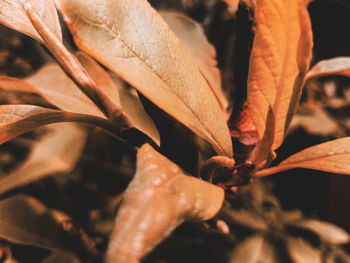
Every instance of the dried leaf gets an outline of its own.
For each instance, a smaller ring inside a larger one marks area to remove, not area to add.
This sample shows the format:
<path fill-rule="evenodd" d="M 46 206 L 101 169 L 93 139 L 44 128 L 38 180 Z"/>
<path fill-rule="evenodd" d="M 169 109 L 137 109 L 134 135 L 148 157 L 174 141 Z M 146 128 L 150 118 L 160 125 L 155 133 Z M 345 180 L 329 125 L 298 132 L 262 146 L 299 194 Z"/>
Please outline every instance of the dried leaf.
<path fill-rule="evenodd" d="M 44 206 L 41 202 L 29 196 L 23 195 L 17 195 L 0 201 L 0 238 L 7 240 L 13 243 L 28 245 L 57 250 L 64 250 L 69 251 L 69 244 L 64 233 L 59 224 L 52 215 L 50 210 Z"/>
<path fill-rule="evenodd" d="M 265 132 L 269 108 L 272 108 L 273 113 L 275 120 L 275 130 L 273 138 L 272 150 L 278 148 L 281 144 L 285 136 L 293 114 L 300 98 L 304 77 L 308 70 L 311 57 L 312 39 L 312 35 L 310 22 L 306 7 L 301 1 L 297 0 L 292 1 L 276 0 L 261 0 L 258 3 L 255 15 L 257 27 L 250 60 L 250 64 L 248 80 L 248 107 L 258 132 L 260 138 L 262 138 Z"/>
<path fill-rule="evenodd" d="M 269 175 L 283 171 L 295 168 L 304 168 L 318 170 L 338 174 L 350 174 L 350 137 L 346 137 L 344 138 L 338 139 L 324 143 L 313 146 L 305 149 L 289 157 L 277 166 L 269 168 L 264 170 L 258 171 L 255 175 L 256 177 L 260 177 Z"/>
<path fill-rule="evenodd" d="M 49 126 L 49 133 L 47 134 L 35 144 L 31 152 L 26 161 L 13 171 L 8 174 L 0 175 L 0 195 L 14 188 L 33 182 L 51 174 L 62 172 L 68 172 L 73 169 L 84 147 L 86 139 L 85 131 L 74 124 L 66 123 L 60 123 L 58 124 L 53 124 Z"/>
<path fill-rule="evenodd" d="M 295 263 L 320 263 L 322 262 L 321 255 L 321 251 L 314 248 L 302 239 L 288 237 L 287 239 L 287 243 L 288 251 L 291 257 Z"/>
<path fill-rule="evenodd" d="M 25 6 L 28 2 L 32 6 L 37 15 L 41 18 L 51 31 L 55 34 L 58 39 L 62 41 L 62 36 L 61 29 L 56 9 L 52 0 L 0 0 L 0 23 L 1 23 L 13 29 L 30 36 L 35 39 L 39 41 L 43 42 L 42 38 L 39 35 L 36 30 L 27 16 L 26 12 L 23 7 L 24 4 Z"/>
<path fill-rule="evenodd" d="M 77 257 L 70 253 L 58 252 L 52 252 L 48 257 L 41 262 L 42 263 L 79 263 L 81 262 Z"/>
<path fill-rule="evenodd" d="M 310 229 L 318 234 L 321 238 L 330 243 L 339 245 L 342 244 L 348 243 L 350 241 L 350 237 L 348 233 L 339 227 L 335 225 L 317 220 L 310 219 L 308 220 L 304 220 L 299 223 L 300 226 Z"/>
<path fill-rule="evenodd" d="M 258 263 L 262 262 L 267 263 L 277 263 L 276 254 L 275 256 L 274 248 L 268 242 L 264 241 L 264 237 L 257 235 L 250 237 L 245 240 L 235 248 L 232 254 L 230 259 L 230 263 Z"/>
<path fill-rule="evenodd" d="M 96 116 L 101 118 L 105 118 L 104 114 L 100 111 L 96 105 L 85 95 L 63 71 L 57 64 L 48 64 L 43 67 L 37 72 L 33 75 L 27 78 L 26 81 L 39 91 L 40 94 L 51 103 L 61 109 L 65 111 Z"/>
<path fill-rule="evenodd" d="M 306 80 L 308 80 L 312 78 L 330 75 L 341 75 L 350 77 L 350 57 L 335 57 L 337 58 L 326 59 L 328 60 L 323 60 L 319 62 L 310 69 L 306 76 Z"/>
<path fill-rule="evenodd" d="M 185 175 L 183 171 L 177 166 L 154 150 L 150 145 L 146 144 L 140 148 L 138 153 L 137 168 L 136 174 L 125 193 L 123 200 L 116 219 L 115 228 L 110 239 L 109 247 L 107 253 L 107 262 L 116 262 L 120 263 L 127 262 L 137 262 L 175 229 L 179 224 L 188 219 L 196 219 L 205 220 L 214 216 L 220 210 L 224 197 L 224 193 L 222 189 L 206 182 L 190 176 Z"/>
<path fill-rule="evenodd" d="M 170 30 L 166 24 L 145 0 L 124 0 L 118 1 L 106 0 L 90 1 L 82 0 L 56 0 L 57 4 L 73 34 L 76 42 L 80 48 L 93 56 L 106 66 L 117 73 L 158 106 L 211 143 L 218 153 L 232 157 L 232 145 L 224 115 L 216 99 L 209 86 L 178 40 Z"/>
<path fill-rule="evenodd" d="M 216 53 L 214 46 L 209 43 L 200 24 L 188 17 L 178 12 L 166 11 L 161 11 L 159 13 L 180 41 L 185 49 L 204 77 L 207 81 L 220 104 L 222 109 L 226 111 L 229 105 L 226 97 L 223 92 L 221 85 L 221 75 L 219 69 L 217 68 Z"/>
<path fill-rule="evenodd" d="M 0 144 L 8 141 L 24 133 L 45 125 L 58 122 L 83 122 L 95 125 L 107 130 L 114 134 L 119 135 L 120 128 L 117 123 L 113 124 L 106 120 L 88 115 L 78 114 L 56 110 L 30 105 L 2 105 L 0 108 Z"/>

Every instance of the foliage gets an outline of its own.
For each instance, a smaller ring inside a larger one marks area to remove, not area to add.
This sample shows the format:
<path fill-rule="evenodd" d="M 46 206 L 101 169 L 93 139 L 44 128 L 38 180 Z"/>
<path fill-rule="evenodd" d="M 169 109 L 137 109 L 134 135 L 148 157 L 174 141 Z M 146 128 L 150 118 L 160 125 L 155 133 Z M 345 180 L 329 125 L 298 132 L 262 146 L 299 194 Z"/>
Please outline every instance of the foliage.
<path fill-rule="evenodd" d="M 42 103 L 0 105 L 0 144 L 5 143 L 27 132 L 48 124 L 49 131 L 38 140 L 27 158 L 17 169 L 0 176 L 0 195 L 8 194 L 10 190 L 52 174 L 72 171 L 83 150 L 87 134 L 86 129 L 66 122 L 77 122 L 97 126 L 137 150 L 136 172 L 122 197 L 116 199 L 121 202 L 105 256 L 106 262 L 139 262 L 178 226 L 185 221 L 206 221 L 226 210 L 227 218 L 259 232 L 244 239 L 231 254 L 230 262 L 278 262 L 280 251 L 272 243 L 282 236 L 291 262 L 318 262 L 327 257 L 324 247 L 349 242 L 349 235 L 334 225 L 302 217 L 299 213 L 283 214 L 277 205 L 269 212 L 256 208 L 255 217 L 238 210 L 227 209 L 223 200 L 231 202 L 240 186 L 250 183 L 252 179 L 299 167 L 334 173 L 350 174 L 349 136 L 311 147 L 291 156 L 276 166 L 268 168 L 286 136 L 305 84 L 321 76 L 334 74 L 349 76 L 349 58 L 338 58 L 320 62 L 309 71 L 313 44 L 311 26 L 307 8 L 308 1 L 258 0 L 244 1 L 254 14 L 255 35 L 250 57 L 246 105 L 238 112 L 233 111 L 234 102 L 228 100 L 221 86 L 221 77 L 215 61 L 215 49 L 207 40 L 199 24 L 182 14 L 170 11 L 157 11 L 145 0 L 0 0 L 0 22 L 35 39 L 44 45 L 55 59 L 55 63 L 44 65 L 38 72 L 24 79 L 0 76 L 0 89 L 39 96 Z M 23 195 L 0 199 L 0 237 L 9 242 L 46 248 L 53 252 L 42 262 L 80 262 L 70 244 L 63 241 L 75 239 L 59 226 L 70 220 L 68 216 L 51 210 L 32 197 Z M 187 169 L 173 160 L 174 150 L 165 147 L 169 135 L 172 128 L 185 143 L 176 146 L 178 152 L 194 147 L 193 169 Z M 59 10 L 80 51 L 76 52 L 68 50 L 63 41 L 57 10 Z M 288 235 L 290 228 L 311 232 L 322 241 L 322 253 L 302 238 Z M 94 244 L 82 230 L 77 230 L 92 261 L 99 257 Z M 230 231 L 229 227 L 222 221 L 216 221 L 222 232 Z M 234 13 L 239 1 L 227 1 Z M 42 236 L 45 227 L 49 237 Z"/>

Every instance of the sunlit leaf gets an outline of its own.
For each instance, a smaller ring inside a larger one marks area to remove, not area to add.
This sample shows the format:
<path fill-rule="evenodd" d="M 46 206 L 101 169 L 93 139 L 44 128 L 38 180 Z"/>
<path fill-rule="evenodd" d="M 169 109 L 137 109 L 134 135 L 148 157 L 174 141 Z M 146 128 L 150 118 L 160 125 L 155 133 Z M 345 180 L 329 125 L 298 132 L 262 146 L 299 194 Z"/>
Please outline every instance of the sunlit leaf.
<path fill-rule="evenodd" d="M 48 257 L 44 259 L 41 263 L 79 263 L 81 262 L 77 257 L 70 253 L 58 252 L 52 252 Z"/>
<path fill-rule="evenodd" d="M 326 59 L 328 60 L 323 60 L 319 62 L 311 68 L 309 72 L 307 73 L 306 78 L 308 80 L 315 77 L 318 77 L 330 75 L 341 75 L 350 77 L 350 57 L 335 57 L 337 58 Z"/>
<path fill-rule="evenodd" d="M 273 248 L 268 242 L 264 241 L 264 237 L 257 235 L 250 237 L 245 240 L 235 248 L 231 256 L 230 263 L 258 263 L 262 262 L 267 263 L 276 263 L 278 262 Z"/>
<path fill-rule="evenodd" d="M 61 123 L 57 124 L 53 124 L 49 126 L 49 132 L 35 144 L 26 161 L 13 171 L 8 174 L 2 174 L 0 177 L 0 195 L 12 189 L 32 182 L 54 173 L 71 171 L 74 167 L 82 151 L 86 139 L 86 135 L 84 131 L 76 125 L 68 123 Z"/>
<path fill-rule="evenodd" d="M 221 77 L 219 69 L 217 68 L 216 53 L 214 46 L 209 43 L 200 24 L 199 24 L 190 18 L 180 13 L 169 11 L 160 11 L 159 13 L 180 41 L 199 69 L 208 82 L 220 104 L 223 109 L 226 110 L 228 106 L 228 101 L 222 90 L 221 83 Z"/>
<path fill-rule="evenodd" d="M 57 0 L 56 2 L 74 36 L 75 40 L 79 47 L 96 58 L 102 63 L 121 76 L 158 106 L 211 143 L 218 153 L 232 156 L 232 145 L 224 116 L 216 99 L 208 84 L 192 61 L 190 57 L 166 24 L 145 0 L 95 1 L 77 0 Z"/>
<path fill-rule="evenodd" d="M 150 145 L 146 144 L 140 148 L 137 158 L 137 169 L 136 174 L 125 193 L 116 219 L 115 228 L 110 239 L 107 255 L 107 263 L 115 262 L 122 263 L 137 262 L 175 229 L 179 224 L 188 219 L 196 219 L 205 220 L 214 216 L 220 210 L 224 197 L 224 193 L 222 189 L 206 182 L 190 176 L 185 175 L 181 169 L 169 160 L 154 150 Z"/>
<path fill-rule="evenodd" d="M 327 172 L 339 174 L 350 174 L 350 137 L 346 137 L 344 138 L 338 139 L 313 146 L 305 149 L 289 157 L 277 166 L 256 172 L 256 177 L 264 176 L 290 169 L 297 168 L 304 168 L 324 171 Z"/>
<path fill-rule="evenodd" d="M 31 76 L 26 79 L 26 81 L 38 90 L 41 95 L 54 105 L 63 110 L 76 113 L 93 115 L 98 117 L 105 118 L 103 114 L 91 100 L 77 87 L 74 83 L 63 71 L 57 64 L 49 64 L 41 68 L 38 72 Z"/>
<path fill-rule="evenodd" d="M 89 115 L 79 114 L 58 110 L 54 110 L 31 105 L 2 105 L 0 108 L 0 144 L 8 141 L 24 133 L 45 125 L 58 122 L 82 122 L 96 125 L 109 131 L 117 135 L 120 131 L 121 127 L 118 127 L 117 123 L 113 125 L 106 120 Z"/>
<path fill-rule="evenodd" d="M 330 243 L 334 244 L 338 244 L 338 245 L 347 243 L 350 241 L 350 237 L 348 233 L 344 230 L 337 226 L 326 222 L 319 221 L 319 220 L 310 219 L 308 220 L 304 220 L 302 221 L 297 225 L 310 229 L 318 234 L 321 238 Z"/>
<path fill-rule="evenodd" d="M 321 255 L 321 251 L 314 248 L 309 244 L 305 241 L 299 238 L 294 238 L 288 237 L 287 240 L 287 245 L 288 251 L 294 263 L 309 263 L 311 262 L 316 263 L 320 263 L 322 262 Z"/>
<path fill-rule="evenodd" d="M 56 36 L 56 37 L 62 41 L 62 36 L 61 29 L 56 9 L 52 0 L 0 0 L 0 22 L 11 28 L 28 35 L 42 42 L 42 39 L 39 35 L 35 29 L 27 16 L 22 4 L 30 3 L 36 13 L 44 22 L 48 27 Z"/>
<path fill-rule="evenodd" d="M 255 10 L 256 30 L 250 61 L 248 81 L 248 107 L 258 132 L 260 138 L 262 138 L 266 130 L 267 118 L 270 107 L 273 112 L 275 123 L 275 130 L 273 138 L 272 151 L 281 145 L 300 98 L 304 77 L 308 70 L 311 57 L 312 35 L 310 22 L 306 7 L 302 1 L 266 0 L 259 1 Z"/>
<path fill-rule="evenodd" d="M 29 196 L 23 195 L 16 195 L 16 196 L 1 200 L 0 203 L 0 238 L 7 240 L 10 242 L 15 243 L 29 245 L 57 250 L 69 250 L 69 244 L 64 233 L 59 224 L 52 215 L 50 210 L 37 200 Z"/>

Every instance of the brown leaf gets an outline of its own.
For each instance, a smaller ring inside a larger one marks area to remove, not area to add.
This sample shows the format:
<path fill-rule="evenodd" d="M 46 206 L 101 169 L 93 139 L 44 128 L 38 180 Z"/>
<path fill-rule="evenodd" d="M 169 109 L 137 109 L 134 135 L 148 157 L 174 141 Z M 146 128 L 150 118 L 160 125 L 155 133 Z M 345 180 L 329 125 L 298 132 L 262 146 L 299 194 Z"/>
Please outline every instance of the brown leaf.
<path fill-rule="evenodd" d="M 44 259 L 41 263 L 79 263 L 81 262 L 74 254 L 62 252 L 52 252 L 48 257 Z"/>
<path fill-rule="evenodd" d="M 304 77 L 308 70 L 311 57 L 312 39 L 312 35 L 310 22 L 306 7 L 301 1 L 267 0 L 262 0 L 258 2 L 255 12 L 255 17 L 257 26 L 250 60 L 250 64 L 248 80 L 248 107 L 258 132 L 260 138 L 262 138 L 265 132 L 269 108 L 272 108 L 273 113 L 275 120 L 275 129 L 273 139 L 272 150 L 278 148 L 281 144 L 285 136 L 293 114 L 300 98 Z"/>
<path fill-rule="evenodd" d="M 26 81 L 11 77 L 5 76 L 0 76 L 0 89 L 11 91 L 19 91 L 24 92 L 37 93 L 36 89 L 33 87 L 27 82 Z"/>
<path fill-rule="evenodd" d="M 115 228 L 110 239 L 107 255 L 107 263 L 116 262 L 120 263 L 127 262 L 137 262 L 175 229 L 180 224 L 185 220 L 194 219 L 206 220 L 212 217 L 218 212 L 222 205 L 224 198 L 224 191 L 218 187 L 193 177 L 185 175 L 181 169 L 156 151 L 150 145 L 146 144 L 140 148 L 138 154 L 136 174 L 125 193 L 123 200 L 116 219 Z"/>
<path fill-rule="evenodd" d="M 350 241 L 350 237 L 348 233 L 346 231 L 335 225 L 317 220 L 311 219 L 307 219 L 309 220 L 304 220 L 299 223 L 298 225 L 309 229 L 315 232 L 323 239 L 327 242 L 338 245 L 347 243 Z"/>
<path fill-rule="evenodd" d="M 60 123 L 58 124 L 53 124 L 49 126 L 49 132 L 35 144 L 28 157 L 18 168 L 8 174 L 4 174 L 0 176 L 0 195 L 14 188 L 33 182 L 51 174 L 58 173 L 68 172 L 72 170 L 81 154 L 86 140 L 86 135 L 84 131 L 74 124 L 66 123 Z"/>
<path fill-rule="evenodd" d="M 58 122 L 82 122 L 95 125 L 107 130 L 113 134 L 120 135 L 119 133 L 122 127 L 119 127 L 117 123 L 111 123 L 106 120 L 96 117 L 88 115 L 66 112 L 59 110 L 54 110 L 31 105 L 2 105 L 0 108 L 0 144 L 8 141 L 24 133 L 45 125 Z"/>
<path fill-rule="evenodd" d="M 33 75 L 27 78 L 26 81 L 36 89 L 38 90 L 41 95 L 51 103 L 61 109 L 67 111 L 76 113 L 93 115 L 101 118 L 105 118 L 104 114 L 100 111 L 94 103 L 85 95 L 63 71 L 57 64 L 48 64 L 43 67 L 37 72 Z"/>
<path fill-rule="evenodd" d="M 190 56 L 193 61 L 209 84 L 212 90 L 220 104 L 222 109 L 226 111 L 229 105 L 226 97 L 223 92 L 221 85 L 221 75 L 219 69 L 217 68 L 216 53 L 214 46 L 209 43 L 200 24 L 188 17 L 180 13 L 171 11 L 160 11 L 159 13 L 174 33 Z"/>
<path fill-rule="evenodd" d="M 0 201 L 0 238 L 7 240 L 10 242 L 20 244 L 29 245 L 56 250 L 62 250 L 69 251 L 69 244 L 59 224 L 55 219 L 50 210 L 44 206 L 41 202 L 29 196 L 23 195 L 17 195 Z"/>
<path fill-rule="evenodd" d="M 62 36 L 61 29 L 56 9 L 52 0 L 0 0 L 0 4 L 1 8 L 0 13 L 0 22 L 9 27 L 20 32 L 30 36 L 35 39 L 39 41 L 44 42 L 33 26 L 31 22 L 27 16 L 22 4 L 25 5 L 29 3 L 33 8 L 36 13 L 44 22 L 48 27 L 56 36 L 62 42 Z"/>
<path fill-rule="evenodd" d="M 209 86 L 178 40 L 170 30 L 166 24 L 145 0 L 97 1 L 75 0 L 56 0 L 57 4 L 73 34 L 79 47 L 92 55 L 131 84 L 158 106 L 211 143 L 218 153 L 232 157 L 232 145 L 224 115 L 216 99 Z"/>
<path fill-rule="evenodd" d="M 309 244 L 303 240 L 299 238 L 294 238 L 288 237 L 287 241 L 287 245 L 288 251 L 291 257 L 295 263 L 321 263 L 322 261 L 321 255 L 321 251 L 314 248 Z"/>
<path fill-rule="evenodd" d="M 289 157 L 277 166 L 263 170 L 259 171 L 254 175 L 257 177 L 264 176 L 295 168 L 304 168 L 318 170 L 338 174 L 350 174 L 350 137 L 346 137 L 344 138 L 338 139 L 317 145 L 307 148 Z"/>
<path fill-rule="evenodd" d="M 326 59 L 328 60 L 323 60 L 319 62 L 310 69 L 306 76 L 306 80 L 308 80 L 312 78 L 330 75 L 339 75 L 346 76 L 350 77 L 350 57 L 335 57 L 337 58 Z"/>
<path fill-rule="evenodd" d="M 273 247 L 268 242 L 264 241 L 264 237 L 257 235 L 254 236 L 250 237 L 245 240 L 235 248 L 232 254 L 230 259 L 230 263 L 258 263 L 262 262 L 267 263 L 278 263 Z"/>

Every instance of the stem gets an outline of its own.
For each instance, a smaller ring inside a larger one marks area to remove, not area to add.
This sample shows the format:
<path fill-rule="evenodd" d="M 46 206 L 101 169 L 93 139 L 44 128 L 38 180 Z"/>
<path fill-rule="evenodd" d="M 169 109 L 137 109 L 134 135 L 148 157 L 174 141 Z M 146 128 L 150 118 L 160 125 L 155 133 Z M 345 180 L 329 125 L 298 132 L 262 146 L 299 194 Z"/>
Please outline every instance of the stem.
<path fill-rule="evenodd" d="M 96 105 L 106 117 L 113 120 L 117 119 L 127 128 L 131 128 L 130 122 L 121 108 L 114 104 L 101 90 L 96 84 L 79 61 L 73 54 L 69 52 L 63 44 L 50 30 L 43 22 L 30 5 L 22 6 L 26 11 L 28 18 L 31 20 L 32 24 L 44 41 L 45 44 L 56 59 L 58 63 L 67 75 L 73 80 L 83 93 L 87 95 Z"/>
<path fill-rule="evenodd" d="M 285 165 L 281 166 L 276 166 L 261 170 L 257 171 L 252 177 L 259 178 L 271 175 L 280 172 L 291 169 L 295 168 L 294 166 L 288 165 Z"/>

